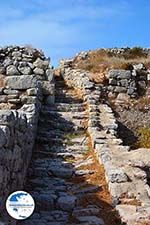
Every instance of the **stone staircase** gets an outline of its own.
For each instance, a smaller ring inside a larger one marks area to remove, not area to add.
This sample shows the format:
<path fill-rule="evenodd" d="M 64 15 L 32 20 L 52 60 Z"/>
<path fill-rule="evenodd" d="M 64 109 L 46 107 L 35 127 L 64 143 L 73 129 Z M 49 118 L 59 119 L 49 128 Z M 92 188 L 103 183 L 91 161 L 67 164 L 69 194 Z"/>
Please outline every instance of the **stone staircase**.
<path fill-rule="evenodd" d="M 90 180 L 92 176 L 95 177 L 99 176 L 99 169 L 94 167 L 96 159 L 91 152 L 90 145 L 90 141 L 86 131 L 88 120 L 87 106 L 74 90 L 66 85 L 62 79 L 58 77 L 56 80 L 56 91 L 55 95 L 56 103 L 53 105 L 43 105 L 39 121 L 37 139 L 31 164 L 29 170 L 25 190 L 29 192 L 34 197 L 36 204 L 36 208 L 34 214 L 28 219 L 19 223 L 22 225 L 76 225 L 80 224 L 85 225 L 110 225 L 108 221 L 108 214 L 111 220 L 111 225 L 114 225 L 116 220 L 118 225 L 119 223 L 115 216 L 112 218 L 109 213 L 112 209 L 110 205 L 105 203 L 105 209 L 96 196 L 102 192 L 102 184 L 97 181 L 93 184 Z M 106 209 L 105 217 L 102 211 Z"/>

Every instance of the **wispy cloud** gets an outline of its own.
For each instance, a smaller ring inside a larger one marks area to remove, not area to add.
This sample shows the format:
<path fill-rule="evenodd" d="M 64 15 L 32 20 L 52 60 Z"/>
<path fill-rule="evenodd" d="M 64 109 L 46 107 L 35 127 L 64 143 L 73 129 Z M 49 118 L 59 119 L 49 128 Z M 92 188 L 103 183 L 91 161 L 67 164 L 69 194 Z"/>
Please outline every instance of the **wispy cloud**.
<path fill-rule="evenodd" d="M 125 1 L 119 1 L 119 3 L 111 3 L 107 1 L 105 4 L 100 4 L 98 0 L 68 0 L 64 1 L 56 0 L 47 1 L 39 0 L 29 0 L 23 1 L 15 0 L 16 1 L 9 0 L 9 6 L 7 2 L 2 4 L 0 10 L 0 35 L 1 45 L 12 44 L 31 44 L 42 49 L 53 58 L 55 63 L 56 59 L 70 55 L 79 50 L 86 47 L 90 43 L 89 47 L 93 45 L 92 42 L 95 43 L 99 34 L 99 36 L 101 35 L 99 30 L 103 31 L 104 29 L 109 28 L 108 22 L 112 23 L 113 19 L 117 20 L 130 13 L 128 5 Z"/>

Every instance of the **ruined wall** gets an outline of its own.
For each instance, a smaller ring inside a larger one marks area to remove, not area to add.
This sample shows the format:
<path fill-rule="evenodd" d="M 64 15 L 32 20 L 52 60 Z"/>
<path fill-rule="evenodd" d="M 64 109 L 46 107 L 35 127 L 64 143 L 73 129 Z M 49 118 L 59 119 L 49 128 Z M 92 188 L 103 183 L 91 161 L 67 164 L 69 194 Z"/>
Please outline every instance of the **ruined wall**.
<path fill-rule="evenodd" d="M 54 102 L 54 93 L 53 72 L 49 66 L 49 59 L 46 58 L 43 53 L 33 48 L 25 47 L 10 46 L 5 48 L 0 48 L 0 85 L 1 83 L 0 92 L 0 203 L 1 201 L 0 211 L 3 211 L 3 207 L 5 207 L 5 201 L 9 193 L 22 189 L 25 179 L 27 169 L 31 159 L 36 132 L 39 114 L 42 103 L 45 101 L 50 104 Z"/>
<path fill-rule="evenodd" d="M 117 99 L 118 103 L 127 101 L 131 98 L 137 98 L 144 95 L 145 94 L 150 83 L 150 71 L 145 68 L 143 64 L 139 64 L 132 66 L 134 67 L 130 70 L 118 69 L 113 69 L 108 71 L 106 75 L 106 82 L 100 85 L 103 96 L 106 96 L 112 99 Z M 68 80 L 74 80 L 74 86 L 75 86 L 79 88 L 86 88 L 86 89 L 91 87 L 94 86 L 94 82 L 91 81 L 90 77 L 90 72 L 72 68 L 72 65 L 73 59 L 69 59 L 71 60 L 62 60 L 60 63 L 60 67 L 63 75 L 65 69 L 65 74 L 71 75 L 72 76 L 68 76 Z M 82 82 L 84 82 L 84 86 L 83 84 Z"/>
<path fill-rule="evenodd" d="M 135 225 L 145 223 L 149 224 L 150 218 L 150 199 L 150 195 L 149 176 L 145 169 L 150 167 L 150 154 L 148 149 L 137 149 L 133 151 L 130 151 L 130 147 L 123 145 L 123 141 L 119 138 L 118 133 L 118 123 L 112 110 L 108 103 L 101 102 L 102 89 L 104 88 L 100 85 L 96 85 L 88 79 L 88 74 L 84 71 L 72 69 L 66 66 L 64 67 L 61 65 L 60 71 L 66 82 L 74 88 L 78 88 L 82 91 L 84 100 L 87 102 L 89 119 L 88 120 L 88 126 L 87 131 L 91 138 L 92 145 L 98 160 L 100 164 L 104 166 L 105 171 L 105 175 L 108 185 L 109 190 L 112 198 L 112 203 L 116 208 L 123 222 L 124 222 L 128 225 Z"/>
<path fill-rule="evenodd" d="M 118 100 L 120 99 L 124 99 L 129 97 L 134 98 L 144 95 L 146 91 L 149 80 L 149 71 L 145 69 L 143 65 L 141 64 L 137 65 L 135 65 L 133 70 L 123 70 L 119 69 L 114 70 L 110 70 L 107 75 L 108 83 L 107 90 L 109 98 L 110 97 L 116 98 L 116 96 Z"/>

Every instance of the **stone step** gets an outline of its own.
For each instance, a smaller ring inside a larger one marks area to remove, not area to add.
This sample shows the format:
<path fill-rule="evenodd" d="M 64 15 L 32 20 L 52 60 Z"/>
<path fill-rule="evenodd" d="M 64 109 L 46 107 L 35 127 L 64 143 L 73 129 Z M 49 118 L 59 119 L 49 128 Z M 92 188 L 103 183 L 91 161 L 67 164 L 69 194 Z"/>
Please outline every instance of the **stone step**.
<path fill-rule="evenodd" d="M 51 119 L 55 118 L 56 118 L 56 119 L 61 117 L 62 119 L 62 117 L 65 118 L 82 119 L 87 119 L 88 117 L 87 111 L 79 112 L 73 112 L 75 113 L 69 112 L 59 112 L 51 110 L 50 111 L 44 110 L 43 109 L 40 115 L 40 117 L 44 117 L 44 119 L 47 118 L 45 119 L 50 118 L 48 119 L 53 118 Z"/>
<path fill-rule="evenodd" d="M 86 107 L 85 103 L 70 104 L 66 103 L 56 103 L 52 106 L 45 106 L 43 109 L 47 111 L 53 110 L 51 111 L 65 112 L 69 112 L 67 111 L 74 112 L 80 112 L 85 110 L 85 105 Z"/>
<path fill-rule="evenodd" d="M 54 130 L 48 131 L 43 130 L 39 130 L 37 133 L 37 136 L 41 138 L 47 138 L 48 140 L 52 138 L 58 138 L 63 139 L 63 135 L 64 136 L 62 132 L 55 132 Z"/>
<path fill-rule="evenodd" d="M 84 101 L 81 100 L 69 97 L 61 97 L 63 96 L 59 97 L 56 96 L 55 101 L 57 103 L 74 103 L 74 104 L 78 103 L 82 103 Z"/>
<path fill-rule="evenodd" d="M 62 142 L 62 138 L 54 138 L 56 137 L 52 138 L 51 137 L 48 141 L 47 137 L 37 136 L 36 139 L 37 142 L 42 143 L 48 143 L 52 145 L 54 145 L 54 144 L 56 145 L 60 145 L 64 142 Z"/>

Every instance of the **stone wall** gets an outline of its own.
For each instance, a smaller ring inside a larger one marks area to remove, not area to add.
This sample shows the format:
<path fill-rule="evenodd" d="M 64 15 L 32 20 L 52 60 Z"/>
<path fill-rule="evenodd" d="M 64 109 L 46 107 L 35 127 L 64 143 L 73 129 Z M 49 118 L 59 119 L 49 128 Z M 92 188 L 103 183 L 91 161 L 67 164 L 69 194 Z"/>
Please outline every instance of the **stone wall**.
<path fill-rule="evenodd" d="M 54 91 L 53 72 L 49 65 L 49 59 L 46 58 L 43 53 L 33 48 L 27 47 L 10 46 L 5 48 L 0 49 L 0 76 L 1 80 L 0 95 L 0 163 L 0 203 L 1 201 L 0 210 L 2 216 L 5 205 L 5 201 L 8 195 L 14 191 L 22 189 L 25 181 L 26 172 L 31 159 L 34 142 L 36 136 L 36 132 L 39 114 L 42 103 L 45 101 L 50 104 L 54 102 Z"/>
<path fill-rule="evenodd" d="M 68 67 L 63 68 L 61 64 L 61 73 L 68 85 L 81 90 L 83 94 L 83 97 L 87 104 L 88 108 L 88 115 L 89 115 L 87 132 L 90 136 L 93 148 L 97 157 L 97 160 L 104 166 L 105 174 L 108 185 L 109 190 L 112 198 L 112 203 L 116 208 L 123 222 L 124 222 L 128 225 L 134 225 L 146 223 L 148 224 L 150 220 L 150 206 L 150 187 L 148 184 L 149 176 L 145 169 L 150 167 L 150 152 L 146 149 L 138 149 L 130 152 L 130 146 L 123 146 L 123 142 L 118 136 L 118 123 L 112 110 L 108 103 L 102 103 L 100 100 L 103 89 L 101 85 L 96 85 L 88 79 L 88 74 L 84 71 L 72 69 Z M 128 71 L 123 73 L 126 75 L 130 74 Z"/>
<path fill-rule="evenodd" d="M 110 70 L 107 75 L 108 83 L 107 90 L 109 98 L 110 97 L 114 97 L 115 99 L 117 96 L 119 100 L 120 99 L 122 95 L 123 97 L 128 96 L 132 98 L 138 97 L 144 95 L 144 92 L 145 94 L 149 79 L 149 71 L 144 68 L 142 64 L 138 64 L 140 65 L 135 65 L 133 70 L 122 70 L 120 69 Z"/>

